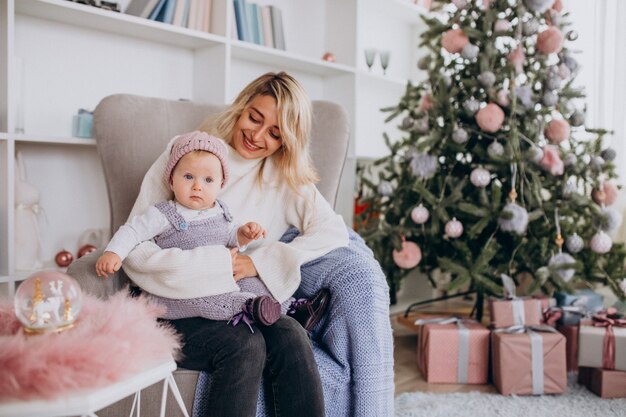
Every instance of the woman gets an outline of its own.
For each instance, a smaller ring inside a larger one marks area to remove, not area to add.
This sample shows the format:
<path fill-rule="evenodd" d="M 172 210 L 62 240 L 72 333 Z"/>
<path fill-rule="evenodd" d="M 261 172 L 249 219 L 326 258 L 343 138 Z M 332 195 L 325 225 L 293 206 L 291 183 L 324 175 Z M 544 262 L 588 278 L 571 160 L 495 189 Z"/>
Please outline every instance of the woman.
<path fill-rule="evenodd" d="M 259 276 L 277 301 L 283 302 L 295 292 L 300 283 L 300 266 L 333 250 L 348 245 L 348 234 L 342 218 L 336 214 L 314 186 L 317 179 L 308 151 L 312 112 L 307 94 L 294 78 L 282 72 L 265 74 L 248 85 L 222 114 L 204 122 L 200 129 L 222 138 L 232 147 L 229 154 L 230 180 L 221 197 L 239 218 L 257 222 L 267 229 L 266 240 L 249 245 L 249 256 L 239 255 L 219 246 L 201 247 L 187 251 L 175 249 L 160 250 L 154 243 L 144 242 L 130 254 L 124 265 L 125 272 L 142 288 L 159 296 L 173 298 L 191 298 L 237 291 L 235 282 L 245 277 Z M 283 317 L 271 327 L 260 327 L 252 334 L 243 326 L 229 327 L 220 322 L 197 318 L 175 320 L 171 322 L 184 337 L 182 368 L 210 371 L 213 378 L 209 401 L 214 416 L 254 416 L 263 369 L 272 387 L 274 415 L 324 416 L 324 404 L 320 378 L 306 331 L 291 317 Z M 154 203 L 171 197 L 161 174 L 168 159 L 170 145 L 147 173 L 131 216 Z M 289 244 L 279 242 L 280 237 L 293 225 L 302 233 Z"/>

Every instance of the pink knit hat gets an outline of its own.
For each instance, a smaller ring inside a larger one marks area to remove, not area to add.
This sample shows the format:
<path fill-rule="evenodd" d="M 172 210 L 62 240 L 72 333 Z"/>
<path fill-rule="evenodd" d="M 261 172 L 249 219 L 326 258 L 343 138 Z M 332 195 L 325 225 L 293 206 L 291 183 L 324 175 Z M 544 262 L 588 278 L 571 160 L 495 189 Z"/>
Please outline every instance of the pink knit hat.
<path fill-rule="evenodd" d="M 229 177 L 229 169 L 226 157 L 228 150 L 226 144 L 220 139 L 205 132 L 197 131 L 183 134 L 178 136 L 172 145 L 169 159 L 166 166 L 164 174 L 166 182 L 170 183 L 172 172 L 176 165 L 183 156 L 190 152 L 198 150 L 207 151 L 215 155 L 221 162 L 223 173 L 223 180 L 222 189 L 226 183 Z"/>

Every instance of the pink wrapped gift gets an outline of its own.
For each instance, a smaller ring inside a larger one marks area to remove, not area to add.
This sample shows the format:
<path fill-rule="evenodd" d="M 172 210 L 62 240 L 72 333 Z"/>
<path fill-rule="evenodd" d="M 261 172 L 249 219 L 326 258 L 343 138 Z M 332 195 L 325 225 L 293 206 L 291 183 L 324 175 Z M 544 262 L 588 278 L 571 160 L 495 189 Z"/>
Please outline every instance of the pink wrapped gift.
<path fill-rule="evenodd" d="M 430 383 L 445 383 L 486 384 L 488 379 L 489 347 L 489 337 L 490 331 L 483 325 L 474 321 L 454 318 L 434 319 L 439 322 L 422 323 L 418 345 L 418 365 L 425 380 Z"/>
<path fill-rule="evenodd" d="M 579 330 L 578 353 L 578 365 L 581 367 L 602 368 L 610 370 L 615 370 L 626 371 L 626 319 L 605 314 L 597 314 L 592 317 L 592 320 L 581 321 Z"/>
<path fill-rule="evenodd" d="M 565 337 L 549 326 L 528 328 L 517 328 L 524 333 L 512 333 L 493 331 L 492 336 L 492 360 L 494 385 L 502 395 L 535 395 L 557 393 L 563 393 L 567 385 L 566 359 L 565 352 L 566 344 Z"/>
<path fill-rule="evenodd" d="M 578 379 L 579 383 L 587 387 L 590 391 L 603 398 L 626 398 L 626 372 L 620 371 L 615 371 L 593 368 L 582 367 L 579 368 Z"/>
<path fill-rule="evenodd" d="M 491 322 L 494 328 L 505 328 L 517 325 L 530 326 L 536 326 L 541 324 L 542 318 L 542 310 L 540 300 L 529 298 L 516 298 L 504 300 L 492 299 L 489 301 Z"/>
<path fill-rule="evenodd" d="M 566 337 L 566 353 L 567 371 L 576 371 L 578 368 L 578 325 L 557 325 L 557 330 Z"/>

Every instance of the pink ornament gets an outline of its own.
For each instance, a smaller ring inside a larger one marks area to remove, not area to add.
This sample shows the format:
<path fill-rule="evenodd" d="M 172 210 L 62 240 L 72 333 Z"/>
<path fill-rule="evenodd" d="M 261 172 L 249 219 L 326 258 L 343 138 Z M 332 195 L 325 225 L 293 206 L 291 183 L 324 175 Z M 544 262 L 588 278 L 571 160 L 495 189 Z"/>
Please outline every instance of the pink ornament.
<path fill-rule="evenodd" d="M 546 138 L 553 144 L 559 144 L 564 141 L 568 139 L 570 135 L 570 126 L 568 122 L 562 119 L 552 119 L 548 124 L 544 131 Z"/>
<path fill-rule="evenodd" d="M 336 59 L 334 54 L 330 52 L 326 52 L 323 56 L 322 58 L 324 61 L 331 62 L 336 62 Z"/>
<path fill-rule="evenodd" d="M 611 250 L 613 242 L 609 235 L 602 231 L 597 232 L 592 238 L 590 242 L 590 247 L 593 252 L 600 254 L 606 254 Z"/>
<path fill-rule="evenodd" d="M 508 60 L 513 66 L 515 70 L 518 74 L 523 72 L 523 66 L 526 62 L 525 55 L 523 47 L 520 45 L 508 55 Z"/>
<path fill-rule="evenodd" d="M 543 156 L 539 163 L 540 166 L 551 173 L 553 175 L 563 175 L 564 169 L 564 164 L 556 147 L 551 145 L 546 145 L 543 149 Z"/>
<path fill-rule="evenodd" d="M 497 96 L 497 102 L 500 106 L 505 107 L 507 107 L 510 103 L 509 95 L 509 91 L 507 90 L 503 89 L 498 91 Z"/>
<path fill-rule="evenodd" d="M 442 47 L 451 53 L 458 53 L 462 51 L 465 46 L 469 43 L 469 39 L 464 33 L 461 29 L 451 29 L 443 33 L 441 43 L 442 41 Z"/>
<path fill-rule="evenodd" d="M 537 49 L 544 54 L 558 53 L 562 49 L 563 45 L 564 37 L 560 30 L 553 26 L 551 26 L 542 32 L 537 36 Z"/>
<path fill-rule="evenodd" d="M 561 12 L 563 7 L 561 0 L 555 0 L 552 6 L 551 5 L 551 9 L 557 11 L 557 12 Z"/>
<path fill-rule="evenodd" d="M 451 238 L 456 238 L 460 237 L 463 233 L 464 229 L 463 224 L 455 218 L 453 218 L 453 219 L 447 222 L 444 229 L 447 236 Z"/>
<path fill-rule="evenodd" d="M 422 96 L 420 103 L 417 110 L 419 112 L 431 109 L 433 106 L 430 93 L 427 93 Z"/>
<path fill-rule="evenodd" d="M 393 250 L 392 255 L 393 259 L 397 266 L 403 269 L 411 269 L 415 267 L 420 263 L 422 256 L 420 247 L 416 243 L 409 241 L 403 241 L 401 251 Z"/>
<path fill-rule="evenodd" d="M 601 205 L 609 206 L 615 203 L 618 196 L 618 190 L 616 186 L 611 182 L 604 182 L 601 190 L 594 188 L 591 194 L 592 199 L 596 204 Z"/>
<path fill-rule="evenodd" d="M 497 20 L 494 26 L 494 30 L 497 32 L 506 32 L 510 31 L 512 27 L 511 22 L 505 19 L 501 19 Z"/>
<path fill-rule="evenodd" d="M 485 9 L 485 10 L 490 8 L 491 6 L 492 0 L 484 0 L 482 1 L 483 5 L 483 9 Z"/>
<path fill-rule="evenodd" d="M 501 128 L 504 121 L 504 113 L 498 105 L 493 103 L 489 103 L 488 105 L 478 111 L 475 117 L 478 125 L 483 131 L 491 133 L 497 132 Z"/>

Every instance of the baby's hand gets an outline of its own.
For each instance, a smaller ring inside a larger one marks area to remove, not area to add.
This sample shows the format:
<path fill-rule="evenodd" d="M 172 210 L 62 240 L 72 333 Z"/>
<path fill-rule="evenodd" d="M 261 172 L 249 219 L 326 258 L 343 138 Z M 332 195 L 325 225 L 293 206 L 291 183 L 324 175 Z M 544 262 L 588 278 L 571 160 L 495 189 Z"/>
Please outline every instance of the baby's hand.
<path fill-rule="evenodd" d="M 122 260 L 116 253 L 107 251 L 97 260 L 96 265 L 96 271 L 97 275 L 105 278 L 109 275 L 106 274 L 112 273 L 111 274 L 119 270 L 122 264 Z"/>
<path fill-rule="evenodd" d="M 266 236 L 266 230 L 259 224 L 255 222 L 249 222 L 239 228 L 239 233 L 245 238 L 250 241 L 252 240 L 256 240 L 262 237 L 265 238 Z"/>

